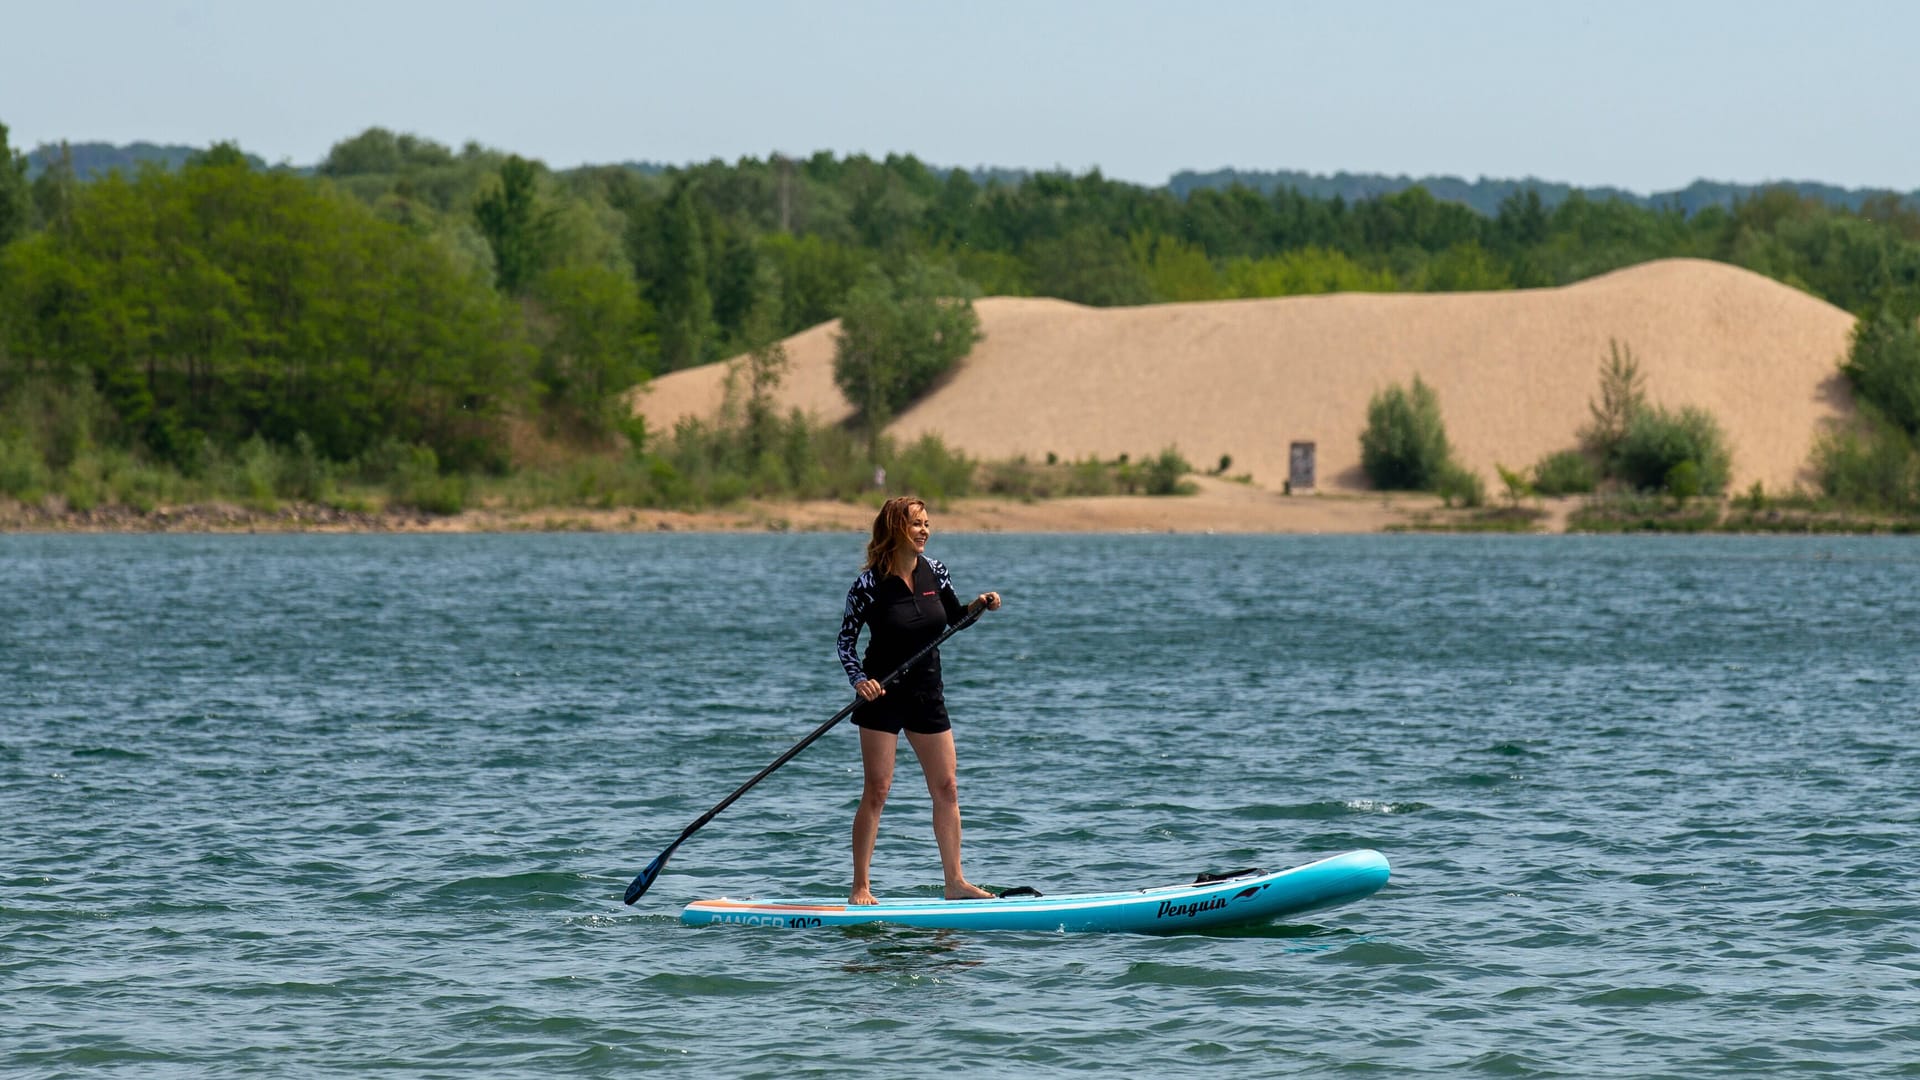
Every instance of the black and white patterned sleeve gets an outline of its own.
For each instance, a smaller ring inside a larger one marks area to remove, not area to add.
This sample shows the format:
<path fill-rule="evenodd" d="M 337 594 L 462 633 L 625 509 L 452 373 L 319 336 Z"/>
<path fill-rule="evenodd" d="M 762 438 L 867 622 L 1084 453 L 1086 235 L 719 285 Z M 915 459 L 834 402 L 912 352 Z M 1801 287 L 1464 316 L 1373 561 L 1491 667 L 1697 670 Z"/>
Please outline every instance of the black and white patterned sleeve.
<path fill-rule="evenodd" d="M 949 626 L 957 624 L 966 616 L 968 606 L 959 600 L 946 567 L 939 560 L 927 559 L 928 564 L 935 574 L 939 596 L 945 611 L 946 621 Z"/>
<path fill-rule="evenodd" d="M 847 594 L 842 623 L 837 639 L 838 655 L 851 683 L 856 686 L 868 678 L 862 668 L 857 651 L 858 634 L 874 598 L 873 574 L 869 571 L 861 574 Z"/>

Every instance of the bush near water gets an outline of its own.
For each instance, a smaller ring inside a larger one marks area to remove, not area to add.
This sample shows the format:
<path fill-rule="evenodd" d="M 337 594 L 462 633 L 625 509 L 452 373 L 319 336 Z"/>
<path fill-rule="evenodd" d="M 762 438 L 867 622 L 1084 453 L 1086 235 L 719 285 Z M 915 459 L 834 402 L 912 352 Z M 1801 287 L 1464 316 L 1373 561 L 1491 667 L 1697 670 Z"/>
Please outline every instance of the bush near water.
<path fill-rule="evenodd" d="M 1890 308 L 1857 323 L 1843 370 L 1862 405 L 1854 425 L 1825 434 L 1813 450 L 1813 465 L 1824 493 L 1843 505 L 1899 514 L 1920 514 L 1920 328 Z"/>

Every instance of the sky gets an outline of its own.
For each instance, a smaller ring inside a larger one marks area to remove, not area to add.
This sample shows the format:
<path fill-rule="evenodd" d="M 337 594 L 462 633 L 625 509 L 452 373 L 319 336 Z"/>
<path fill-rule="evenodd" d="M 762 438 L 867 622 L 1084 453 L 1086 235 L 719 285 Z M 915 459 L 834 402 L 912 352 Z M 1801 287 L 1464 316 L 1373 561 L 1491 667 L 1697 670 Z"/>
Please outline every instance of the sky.
<path fill-rule="evenodd" d="M 674 2 L 435 0 L 62 0 L 0 2 L 0 117 L 16 150 L 51 142 L 236 143 L 271 163 L 316 164 L 335 143 L 376 125 L 458 147 L 471 141 L 560 167 L 631 160 L 675 164 L 781 153 L 910 153 L 935 166 L 1067 169 L 1157 186 L 1182 169 L 1300 170 L 1543 180 L 1655 193 L 1703 179 L 1744 183 L 1794 179 L 1910 192 L 1920 188 L 1920 146 L 1911 109 L 1920 99 L 1920 5 L 1899 0 L 1663 0 L 1503 0 L 1175 3 L 1155 0 L 882 2 L 689 0 Z"/>

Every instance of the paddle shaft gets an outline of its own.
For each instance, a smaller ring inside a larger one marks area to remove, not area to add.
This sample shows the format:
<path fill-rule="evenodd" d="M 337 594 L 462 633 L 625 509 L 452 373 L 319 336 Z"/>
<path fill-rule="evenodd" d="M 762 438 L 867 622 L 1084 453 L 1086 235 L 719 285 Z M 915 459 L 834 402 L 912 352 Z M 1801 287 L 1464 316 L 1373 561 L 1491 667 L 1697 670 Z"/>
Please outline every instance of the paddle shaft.
<path fill-rule="evenodd" d="M 821 737 L 864 702 L 857 695 L 854 700 L 781 755 L 687 827 L 671 844 L 630 883 L 623 901 L 630 906 L 647 891 L 674 851 L 690 837 L 767 776 L 781 767 Z M 973 624 L 986 609 L 971 610 L 961 620 L 945 630 L 937 639 L 920 650 L 879 682 L 883 688 L 894 682 L 953 635 Z"/>

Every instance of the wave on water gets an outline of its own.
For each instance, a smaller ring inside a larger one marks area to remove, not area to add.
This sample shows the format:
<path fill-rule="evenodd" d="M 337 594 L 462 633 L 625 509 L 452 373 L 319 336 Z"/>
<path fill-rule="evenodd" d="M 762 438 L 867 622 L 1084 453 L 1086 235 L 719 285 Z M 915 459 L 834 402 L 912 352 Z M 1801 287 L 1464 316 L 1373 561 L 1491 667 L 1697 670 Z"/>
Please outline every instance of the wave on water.
<path fill-rule="evenodd" d="M 1230 811 L 1233 816 L 1252 821 L 1287 820 L 1334 820 L 1356 815 L 1381 815 L 1410 814 L 1431 808 L 1428 804 L 1414 801 L 1403 802 L 1367 799 L 1326 800 L 1295 804 L 1255 804 L 1236 808 Z"/>
<path fill-rule="evenodd" d="M 428 895 L 435 900 L 457 902 L 466 907 L 488 906 L 483 902 L 492 901 L 509 908 L 543 909 L 575 907 L 583 888 L 593 880 L 586 875 L 540 871 L 529 871 L 514 874 L 469 876 L 452 880 L 431 889 Z"/>

